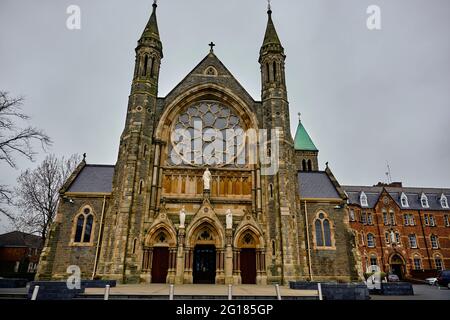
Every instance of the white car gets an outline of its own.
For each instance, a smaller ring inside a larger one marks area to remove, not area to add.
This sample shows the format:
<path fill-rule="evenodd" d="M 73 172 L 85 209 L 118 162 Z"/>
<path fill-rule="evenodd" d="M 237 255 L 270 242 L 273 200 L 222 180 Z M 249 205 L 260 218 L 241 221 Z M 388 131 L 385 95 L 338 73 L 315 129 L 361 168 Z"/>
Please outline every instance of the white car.
<path fill-rule="evenodd" d="M 430 278 L 426 278 L 425 281 L 430 285 L 437 285 L 437 279 L 436 277 L 432 277 Z"/>

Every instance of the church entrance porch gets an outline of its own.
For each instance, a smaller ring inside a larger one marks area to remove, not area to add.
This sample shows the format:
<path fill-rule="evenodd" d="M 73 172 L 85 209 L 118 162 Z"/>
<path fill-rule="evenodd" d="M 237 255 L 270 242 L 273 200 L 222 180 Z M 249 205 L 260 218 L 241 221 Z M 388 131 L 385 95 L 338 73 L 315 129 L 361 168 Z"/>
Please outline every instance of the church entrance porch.
<path fill-rule="evenodd" d="M 169 261 L 169 247 L 154 247 L 153 250 L 153 257 L 151 273 L 152 275 L 152 283 L 166 283 L 167 273 L 168 275 Z"/>
<path fill-rule="evenodd" d="M 216 268 L 216 249 L 214 245 L 197 245 L 194 250 L 194 259 L 193 278 L 194 284 L 215 284 Z"/>

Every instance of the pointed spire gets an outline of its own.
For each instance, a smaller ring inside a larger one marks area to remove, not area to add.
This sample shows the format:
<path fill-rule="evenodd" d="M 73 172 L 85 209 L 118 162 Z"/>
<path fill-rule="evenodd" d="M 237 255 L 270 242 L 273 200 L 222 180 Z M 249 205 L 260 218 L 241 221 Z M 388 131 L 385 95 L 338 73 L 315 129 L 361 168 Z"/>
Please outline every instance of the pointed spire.
<path fill-rule="evenodd" d="M 141 39 L 146 38 L 151 38 L 155 39 L 159 41 L 160 40 L 156 14 L 157 2 L 158 1 L 154 0 L 152 7 L 153 7 L 152 13 L 144 31 L 141 37 Z"/>
<path fill-rule="evenodd" d="M 318 151 L 318 150 L 312 140 L 299 118 L 299 121 L 296 133 L 294 140 L 294 146 L 295 150 L 310 151 Z"/>
<path fill-rule="evenodd" d="M 263 47 L 268 46 L 266 45 L 272 44 L 281 46 L 281 43 L 277 34 L 272 18 L 272 12 L 270 2 L 269 0 L 268 11 L 267 10 L 268 17 L 268 21 L 264 38 Z"/>

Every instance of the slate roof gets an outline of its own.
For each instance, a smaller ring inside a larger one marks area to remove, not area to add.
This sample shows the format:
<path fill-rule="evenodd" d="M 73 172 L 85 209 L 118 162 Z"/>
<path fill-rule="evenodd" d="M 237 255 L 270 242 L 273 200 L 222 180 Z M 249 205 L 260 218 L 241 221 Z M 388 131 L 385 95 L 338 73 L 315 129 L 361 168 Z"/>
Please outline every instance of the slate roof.
<path fill-rule="evenodd" d="M 112 183 L 114 172 L 114 165 L 92 165 L 86 164 L 69 187 L 67 191 L 68 192 L 99 193 L 110 193 L 112 190 Z"/>
<path fill-rule="evenodd" d="M 301 122 L 299 122 L 296 133 L 294 141 L 294 146 L 295 150 L 312 151 L 318 151 L 312 140 Z"/>
<path fill-rule="evenodd" d="M 368 208 L 374 208 L 374 207 L 384 188 L 397 204 L 401 208 L 405 209 L 420 210 L 450 210 L 441 207 L 440 200 L 441 194 L 444 194 L 447 198 L 447 199 L 450 204 L 450 189 L 438 188 L 424 188 L 402 187 L 388 187 L 376 186 L 372 187 L 366 186 L 342 186 L 349 198 L 349 203 L 352 204 L 360 205 L 360 200 L 359 200 L 361 192 L 364 191 L 368 199 Z M 405 208 L 401 207 L 400 198 L 402 191 L 407 196 L 409 207 Z M 428 199 L 429 208 L 422 207 L 420 199 L 423 192 L 426 195 Z"/>
<path fill-rule="evenodd" d="M 31 234 L 24 233 L 19 231 L 14 231 L 0 235 L 0 247 L 21 247 L 42 248 L 42 237 Z"/>
<path fill-rule="evenodd" d="M 299 186 L 299 191 L 301 198 L 331 199 L 341 199 L 335 187 L 326 172 L 319 171 L 317 172 L 298 172 Z"/>

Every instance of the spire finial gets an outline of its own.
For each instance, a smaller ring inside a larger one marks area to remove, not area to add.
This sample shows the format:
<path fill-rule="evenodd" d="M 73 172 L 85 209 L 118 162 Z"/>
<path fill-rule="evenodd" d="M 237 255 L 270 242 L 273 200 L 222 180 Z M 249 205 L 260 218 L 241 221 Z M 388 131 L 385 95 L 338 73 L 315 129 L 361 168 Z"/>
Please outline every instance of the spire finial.
<path fill-rule="evenodd" d="M 157 0 L 154 0 L 153 3 L 152 7 L 153 5 L 153 8 L 155 8 L 157 7 Z"/>
<path fill-rule="evenodd" d="M 83 162 L 85 162 L 86 158 L 86 153 L 83 153 Z"/>
<path fill-rule="evenodd" d="M 268 2 L 268 10 L 267 12 L 270 16 L 272 14 L 271 5 L 271 0 L 267 0 Z"/>
<path fill-rule="evenodd" d="M 210 48 L 210 53 L 213 53 L 214 52 L 214 48 L 216 45 L 212 42 L 209 44 Z"/>
<path fill-rule="evenodd" d="M 298 116 L 299 124 L 301 121 L 301 114 L 299 111 Z"/>

